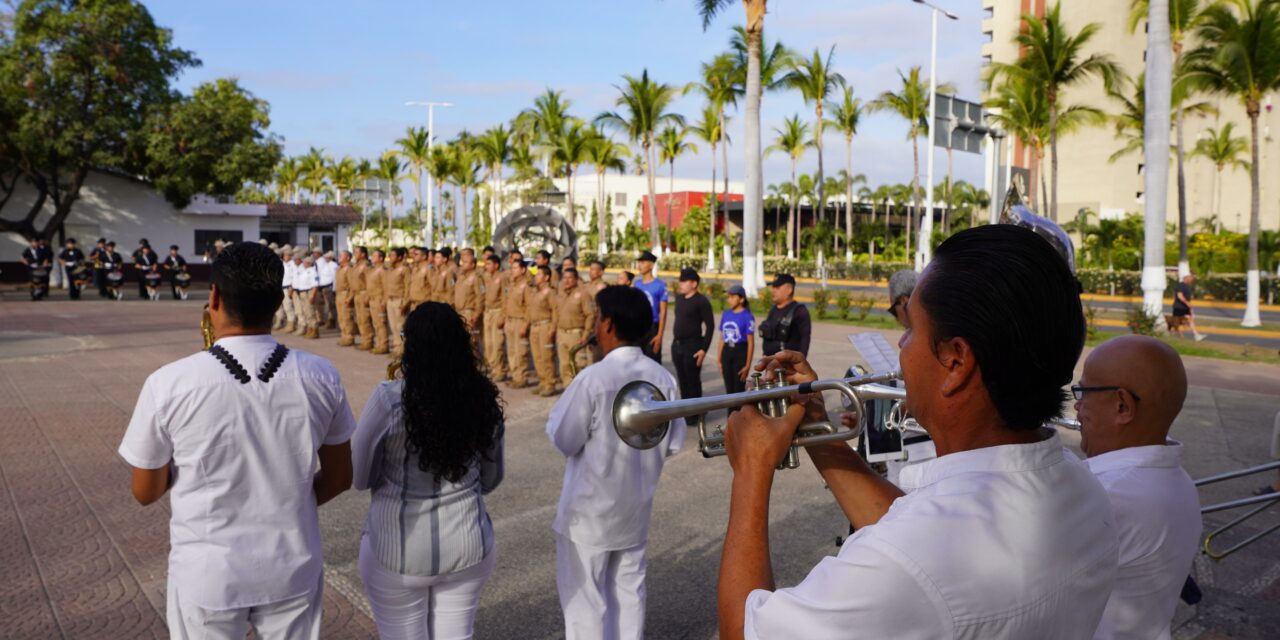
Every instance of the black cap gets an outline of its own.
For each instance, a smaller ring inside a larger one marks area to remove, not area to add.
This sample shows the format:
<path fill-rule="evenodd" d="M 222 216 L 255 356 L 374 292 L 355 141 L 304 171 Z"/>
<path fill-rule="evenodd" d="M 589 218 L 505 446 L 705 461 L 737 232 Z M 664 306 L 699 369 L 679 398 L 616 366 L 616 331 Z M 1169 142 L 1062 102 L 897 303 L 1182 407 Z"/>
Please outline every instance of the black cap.
<path fill-rule="evenodd" d="M 795 278 L 789 274 L 781 273 L 775 275 L 774 280 L 767 285 L 773 287 L 789 284 L 793 286 L 796 284 Z"/>
<path fill-rule="evenodd" d="M 640 253 L 638 260 L 639 261 L 657 262 L 657 258 L 654 254 L 649 251 L 645 250 Z"/>
<path fill-rule="evenodd" d="M 681 269 L 679 276 L 679 281 L 689 281 L 700 282 L 700 277 L 696 270 L 690 267 L 685 267 Z"/>

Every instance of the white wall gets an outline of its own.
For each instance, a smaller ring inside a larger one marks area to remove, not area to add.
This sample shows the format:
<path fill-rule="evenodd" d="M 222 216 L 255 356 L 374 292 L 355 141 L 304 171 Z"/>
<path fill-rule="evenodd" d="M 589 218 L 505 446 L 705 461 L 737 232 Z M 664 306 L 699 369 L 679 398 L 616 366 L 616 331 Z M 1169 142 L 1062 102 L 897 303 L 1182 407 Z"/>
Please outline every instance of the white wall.
<path fill-rule="evenodd" d="M 647 177 L 609 173 L 605 177 L 605 196 L 612 204 L 612 221 L 615 235 L 625 228 L 628 221 L 639 223 L 639 205 L 648 194 Z M 584 231 L 590 220 L 591 207 L 598 195 L 597 176 L 593 170 L 574 175 L 574 202 L 585 214 L 578 218 L 579 231 Z M 672 190 L 676 192 L 711 192 L 710 173 L 704 178 L 674 178 L 674 189 L 668 176 L 655 175 L 655 194 L 660 197 Z M 730 194 L 744 194 L 744 182 L 729 180 L 729 190 Z M 566 191 L 568 182 L 563 177 L 552 180 L 558 190 Z M 724 189 L 723 176 L 717 176 L 716 191 Z"/>
<path fill-rule="evenodd" d="M 240 231 L 244 240 L 256 240 L 259 236 L 259 218 L 254 215 L 210 214 L 194 214 L 177 211 L 157 192 L 144 183 L 108 174 L 94 172 L 89 175 L 65 223 L 68 237 L 74 237 L 87 253 L 99 236 L 117 242 L 117 249 L 128 261 L 140 238 L 147 238 L 154 249 L 163 256 L 170 245 L 177 244 L 182 254 L 190 260 L 198 260 L 200 256 L 194 254 L 196 229 Z M 22 216 L 35 199 L 35 194 L 28 186 L 20 185 L 13 197 L 0 213 L 0 217 L 12 219 Z M 0 261 L 17 261 L 27 244 L 20 235 L 9 233 L 0 235 Z M 46 204 L 45 211 L 37 220 L 37 228 L 52 214 L 52 204 Z"/>

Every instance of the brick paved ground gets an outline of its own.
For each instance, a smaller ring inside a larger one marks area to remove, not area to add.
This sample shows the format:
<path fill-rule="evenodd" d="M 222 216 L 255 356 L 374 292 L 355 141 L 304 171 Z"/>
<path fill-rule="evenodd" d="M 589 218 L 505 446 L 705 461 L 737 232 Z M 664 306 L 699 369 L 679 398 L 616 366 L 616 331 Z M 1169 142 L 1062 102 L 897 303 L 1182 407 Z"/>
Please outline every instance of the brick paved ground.
<path fill-rule="evenodd" d="M 140 638 L 166 635 L 163 621 L 168 501 L 140 508 L 128 493 L 128 467 L 114 454 L 143 380 L 155 367 L 198 350 L 199 302 L 69 302 L 60 299 L 34 304 L 0 295 L 0 393 L 0 638 Z M 476 629 L 479 638 L 554 638 L 562 635 L 554 583 L 554 547 L 550 529 L 563 467 L 541 432 L 552 401 L 521 392 L 507 392 L 508 436 L 506 481 L 487 500 L 498 540 L 498 566 L 482 598 Z M 728 473 L 722 461 L 706 461 L 689 449 L 671 460 L 656 499 L 649 558 L 649 637 L 709 638 L 715 635 L 714 589 L 727 506 Z M 1272 417 L 1280 408 L 1280 368 L 1188 359 L 1192 389 L 1173 434 L 1187 444 L 1186 467 L 1196 477 L 1265 461 Z M 1280 638 L 1280 534 L 1220 563 L 1198 560 L 1195 572 L 1207 594 L 1204 605 L 1179 611 L 1179 638 Z M 774 567 L 779 584 L 795 584 L 822 556 L 832 553 L 841 518 L 806 462 L 801 470 L 778 476 L 772 510 Z M 374 634 L 355 561 L 368 495 L 349 491 L 320 510 L 326 562 L 324 636 L 335 638 L 368 638 Z M 307 341 L 285 336 L 285 343 L 329 357 L 339 366 L 357 413 L 385 371 L 386 359 L 336 347 L 333 339 Z M 813 349 L 817 370 L 829 374 L 845 368 L 853 358 L 841 327 L 818 324 Z M 1200 492 L 1205 503 L 1239 496 L 1258 482 L 1246 479 Z M 1255 532 L 1280 520 L 1280 509 L 1273 508 L 1244 532 Z M 706 393 L 719 393 L 719 371 L 711 365 L 704 370 Z M 1228 514 L 1209 516 L 1205 526 L 1230 519 Z"/>

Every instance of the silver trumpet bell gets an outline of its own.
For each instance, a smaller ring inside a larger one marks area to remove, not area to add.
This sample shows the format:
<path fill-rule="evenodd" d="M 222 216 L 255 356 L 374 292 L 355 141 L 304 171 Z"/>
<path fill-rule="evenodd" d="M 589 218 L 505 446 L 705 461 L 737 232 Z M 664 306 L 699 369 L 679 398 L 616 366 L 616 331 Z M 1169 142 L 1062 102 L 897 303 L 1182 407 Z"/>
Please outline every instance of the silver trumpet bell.
<path fill-rule="evenodd" d="M 852 428 L 828 421 L 802 424 L 798 429 L 786 458 L 780 462 L 779 468 L 796 468 L 799 464 L 799 447 L 854 439 L 864 431 L 868 415 L 864 402 L 876 399 L 905 400 L 906 390 L 882 384 L 901 379 L 898 372 L 869 376 L 819 380 L 795 385 L 785 385 L 780 371 L 776 379 L 767 380 L 758 372 L 751 375 L 754 388 L 740 393 L 668 401 L 655 386 L 645 381 L 633 381 L 624 386 L 615 398 L 613 406 L 614 427 L 617 434 L 626 444 L 637 449 L 648 449 L 658 445 L 667 434 L 671 420 L 754 403 L 763 414 L 780 418 L 786 411 L 789 398 L 793 395 L 837 391 L 844 397 L 847 411 L 856 415 L 856 425 Z M 723 433 L 709 433 L 705 420 L 699 423 L 699 448 L 705 458 L 726 455 Z"/>

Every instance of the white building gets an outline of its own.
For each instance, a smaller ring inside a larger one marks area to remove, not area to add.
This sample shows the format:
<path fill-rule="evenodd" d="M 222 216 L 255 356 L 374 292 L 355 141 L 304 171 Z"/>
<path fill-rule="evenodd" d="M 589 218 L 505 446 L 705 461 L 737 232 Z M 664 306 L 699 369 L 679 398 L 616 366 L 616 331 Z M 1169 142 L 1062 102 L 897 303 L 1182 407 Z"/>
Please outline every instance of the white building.
<path fill-rule="evenodd" d="M 645 176 L 610 174 L 605 175 L 604 194 L 612 213 L 613 234 L 621 233 L 629 222 L 641 223 L 643 201 L 648 197 L 648 182 Z M 589 167 L 587 171 L 576 174 L 573 179 L 575 208 L 579 210 L 577 225 L 579 232 L 585 231 L 590 222 L 591 207 L 598 197 L 597 175 Z M 676 193 L 687 192 L 712 192 L 712 185 L 709 174 L 704 178 L 677 178 L 673 180 L 664 176 L 655 176 L 655 191 L 660 201 L 670 190 Z M 728 193 L 741 195 L 745 188 L 743 182 L 730 180 L 728 184 Z M 558 190 L 567 191 L 568 179 L 559 178 L 552 180 Z M 724 189 L 723 178 L 718 175 L 715 186 L 716 192 Z"/>
<path fill-rule="evenodd" d="M 328 205 L 258 204 L 237 204 L 228 200 L 198 197 L 185 209 L 177 210 L 146 181 L 106 172 L 91 172 L 60 232 L 55 234 L 51 244 L 59 245 L 67 238 L 75 238 L 87 254 L 99 237 L 114 240 L 120 253 L 127 260 L 144 237 L 159 254 L 164 255 L 170 245 L 178 245 L 181 254 L 195 264 L 215 240 L 234 241 L 266 239 L 272 242 L 311 246 L 325 250 L 347 248 L 349 232 L 360 219 L 351 207 Z M 10 233 L 0 236 L 0 260 L 6 276 L 22 278 L 26 275 L 17 265 L 22 251 L 28 244 L 20 235 Z M 12 219 L 32 205 L 36 196 L 31 189 L 20 185 L 0 215 Z M 46 204 L 46 211 L 36 221 L 36 227 L 42 226 L 52 212 L 52 204 Z"/>

